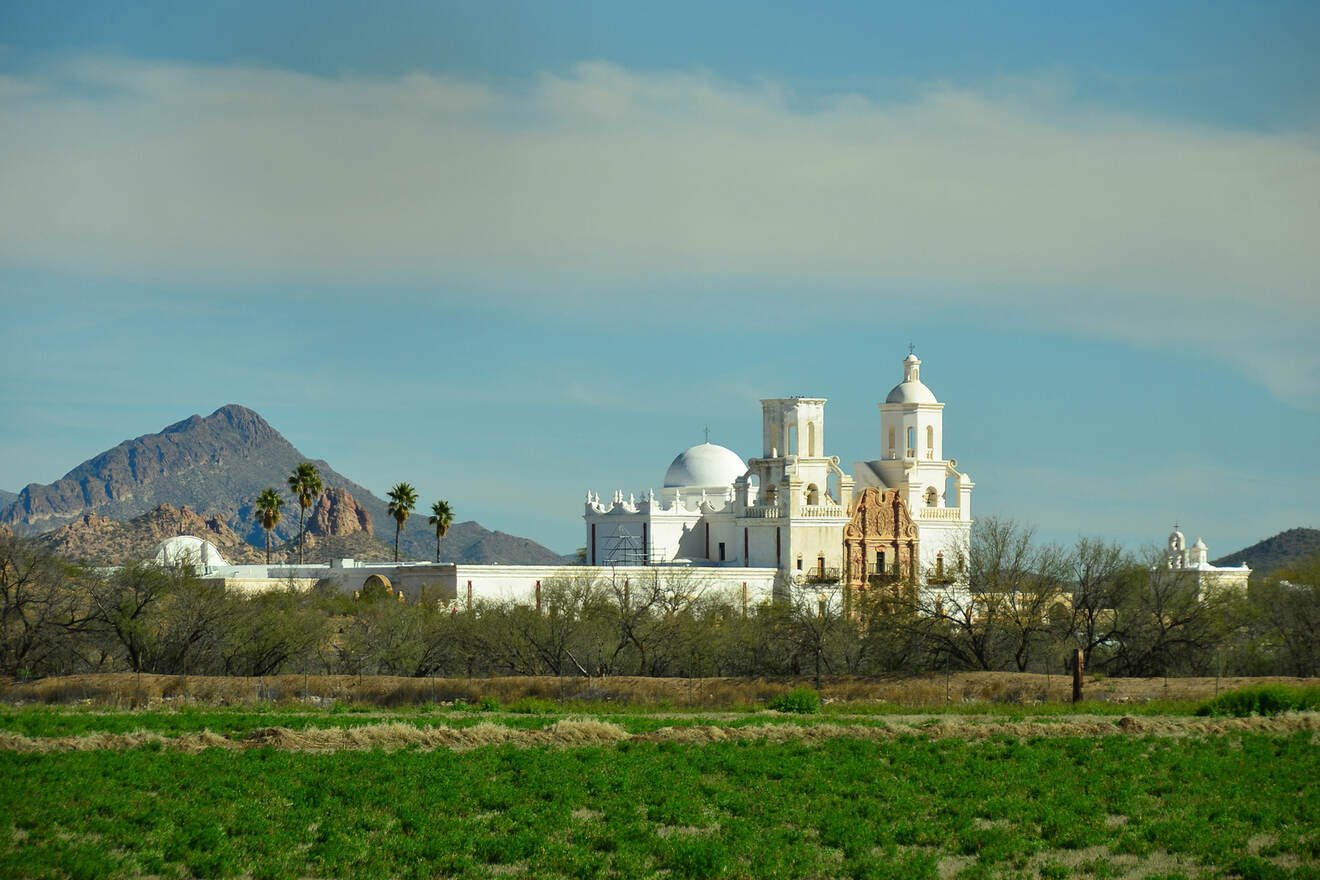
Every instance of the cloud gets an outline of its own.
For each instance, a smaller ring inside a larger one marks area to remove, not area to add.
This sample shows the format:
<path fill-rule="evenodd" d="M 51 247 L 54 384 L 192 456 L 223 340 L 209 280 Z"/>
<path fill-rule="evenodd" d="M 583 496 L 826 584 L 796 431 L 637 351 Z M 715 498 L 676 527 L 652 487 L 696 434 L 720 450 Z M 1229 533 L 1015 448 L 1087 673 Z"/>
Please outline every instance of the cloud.
<path fill-rule="evenodd" d="M 840 299 L 919 289 L 934 305 L 1002 309 L 1014 321 L 1155 345 L 1215 350 L 1297 405 L 1320 401 L 1320 355 L 1316 355 L 1320 149 L 1313 132 L 1247 132 L 1145 118 L 1079 102 L 1059 77 L 989 83 L 981 90 L 933 83 L 891 102 L 844 94 L 806 100 L 770 82 L 740 84 L 693 72 L 639 73 L 596 61 L 508 86 L 425 75 L 317 77 L 283 70 L 81 58 L 41 72 L 0 78 L 0 265 L 142 280 L 220 286 L 269 283 L 407 285 L 461 282 L 604 297 L 623 279 L 700 277 L 771 278 Z"/>

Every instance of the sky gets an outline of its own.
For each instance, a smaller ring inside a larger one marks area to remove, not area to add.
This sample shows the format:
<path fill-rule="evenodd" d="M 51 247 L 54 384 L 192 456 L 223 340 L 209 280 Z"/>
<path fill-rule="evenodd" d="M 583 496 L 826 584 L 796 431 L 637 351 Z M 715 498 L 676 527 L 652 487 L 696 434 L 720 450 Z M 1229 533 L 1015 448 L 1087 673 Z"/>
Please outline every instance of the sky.
<path fill-rule="evenodd" d="M 1320 527 L 1320 8 L 1315 3 L 554 3 L 0 3 L 0 489 L 50 482 L 112 445 L 233 402 L 255 409 L 301 450 L 380 494 L 402 479 L 471 520 L 569 552 L 583 543 L 583 497 L 658 488 L 673 457 L 706 436 L 748 458 L 759 454 L 761 397 L 827 397 L 825 448 L 849 465 L 880 456 L 878 403 L 898 380 L 909 343 L 923 360 L 922 377 L 945 405 L 945 450 L 974 481 L 973 515 L 1011 517 L 1064 545 L 1087 535 L 1137 548 L 1161 541 L 1176 521 L 1219 556 L 1293 526 Z"/>

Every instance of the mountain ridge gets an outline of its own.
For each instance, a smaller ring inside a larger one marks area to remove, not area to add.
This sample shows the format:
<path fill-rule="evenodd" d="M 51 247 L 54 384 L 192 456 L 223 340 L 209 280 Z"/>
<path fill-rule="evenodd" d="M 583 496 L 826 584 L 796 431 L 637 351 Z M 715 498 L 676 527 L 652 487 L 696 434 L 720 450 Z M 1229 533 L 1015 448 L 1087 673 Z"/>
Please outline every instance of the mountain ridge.
<path fill-rule="evenodd" d="M 1267 577 L 1280 570 L 1299 563 L 1320 552 L 1320 529 L 1297 527 L 1275 534 L 1235 553 L 1228 554 L 1212 561 L 1213 566 L 1236 565 L 1244 562 L 1252 568 L 1252 578 Z"/>
<path fill-rule="evenodd" d="M 196 413 L 161 430 L 126 440 L 78 465 L 52 484 L 28 484 L 12 502 L 0 508 L 0 524 L 28 536 L 49 532 L 90 514 L 125 523 L 162 505 L 199 511 L 203 516 L 217 517 L 250 545 L 264 548 L 265 535 L 252 513 L 256 496 L 270 485 L 283 493 L 288 476 L 298 464 L 308 460 L 319 469 L 324 487 L 347 490 L 378 528 L 394 529 L 385 501 L 333 469 L 328 462 L 303 455 L 257 412 L 239 404 L 226 404 L 205 418 Z M 471 533 L 470 541 L 454 543 L 470 549 L 479 558 L 458 558 L 446 552 L 447 561 L 547 564 L 564 564 L 566 558 L 530 540 L 490 531 L 475 523 L 453 525 L 449 535 Z M 423 559 L 434 557 L 434 531 L 414 528 L 401 535 L 400 552 Z M 298 535 L 298 506 L 287 495 L 284 515 L 272 534 L 273 543 L 284 543 Z M 426 518 L 418 511 L 412 522 Z M 393 534 L 383 543 L 393 546 Z"/>

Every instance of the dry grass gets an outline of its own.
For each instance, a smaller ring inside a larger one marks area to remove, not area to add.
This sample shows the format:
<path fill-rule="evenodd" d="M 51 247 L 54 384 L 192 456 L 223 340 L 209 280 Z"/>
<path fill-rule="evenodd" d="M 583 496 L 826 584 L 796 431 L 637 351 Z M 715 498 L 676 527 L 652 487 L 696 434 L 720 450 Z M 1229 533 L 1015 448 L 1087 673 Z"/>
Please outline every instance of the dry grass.
<path fill-rule="evenodd" d="M 30 682 L 0 682 L 0 700 L 11 703 L 64 704 L 79 703 L 116 708 L 150 708 L 183 701 L 209 705 L 313 704 L 341 703 L 387 708 L 466 701 L 472 704 L 488 696 L 505 705 L 527 697 L 595 703 L 711 708 L 761 705 L 795 687 L 815 685 L 811 676 L 773 679 L 610 677 L 606 678 L 508 677 L 477 679 L 282 675 L 257 678 L 147 675 L 118 673 L 53 677 Z M 998 672 L 974 672 L 912 676 L 829 676 L 822 679 L 822 696 L 827 703 L 885 702 L 914 707 L 954 704 L 1063 702 L 1071 699 L 1071 681 L 1067 676 Z M 1215 678 L 1089 679 L 1083 693 L 1087 699 L 1123 703 L 1156 700 L 1207 700 L 1216 694 Z M 1268 677 L 1264 678 L 1224 678 L 1217 683 L 1220 690 L 1268 682 L 1315 686 L 1320 679 Z"/>
<path fill-rule="evenodd" d="M 807 725 L 774 723 L 735 727 L 716 724 L 666 727 L 633 735 L 617 724 L 586 718 L 565 718 L 542 730 L 527 730 L 485 721 L 472 727 L 417 726 L 399 722 L 376 723 L 346 728 L 260 728 L 232 738 L 205 731 L 174 736 L 142 731 L 126 734 L 92 734 L 58 737 L 31 737 L 0 731 L 0 751 L 49 752 L 150 748 L 189 752 L 212 748 L 235 749 L 270 748 L 287 751 L 312 752 L 418 749 L 447 749 L 459 751 L 490 745 L 567 748 L 612 746 L 624 741 L 700 745 L 736 740 L 771 743 L 799 742 L 810 746 L 841 737 L 886 742 L 907 736 L 977 741 L 1006 736 L 1024 741 L 1044 737 L 1102 737 L 1113 736 L 1204 737 L 1250 733 L 1283 736 L 1306 730 L 1320 743 L 1320 713 L 1311 712 L 1263 718 L 1212 718 L 1165 716 L 1142 719 L 1087 716 L 1017 720 L 955 716 L 894 716 L 881 725 L 816 723 Z"/>

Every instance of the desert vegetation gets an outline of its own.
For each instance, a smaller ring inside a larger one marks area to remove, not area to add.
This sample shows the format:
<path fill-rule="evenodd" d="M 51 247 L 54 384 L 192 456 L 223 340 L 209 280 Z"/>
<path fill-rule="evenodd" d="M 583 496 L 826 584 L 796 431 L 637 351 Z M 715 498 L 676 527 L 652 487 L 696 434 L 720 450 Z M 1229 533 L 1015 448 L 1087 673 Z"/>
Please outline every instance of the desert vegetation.
<path fill-rule="evenodd" d="M 1084 650 L 1092 677 L 1320 675 L 1320 557 L 1252 584 L 1246 592 L 1204 592 L 1164 569 L 1134 560 L 1112 545 L 1085 540 L 1069 551 L 1034 545 L 1029 534 L 1012 525 L 987 520 L 970 550 L 968 596 L 925 603 L 900 590 L 880 589 L 846 607 L 837 586 L 784 583 L 782 603 L 752 605 L 703 585 L 699 569 L 676 575 L 611 579 L 578 576 L 571 567 L 542 585 L 539 608 L 509 603 L 460 604 L 432 589 L 406 604 L 384 589 L 350 596 L 330 588 L 240 596 L 196 576 L 190 567 L 135 563 L 111 570 L 75 566 L 20 538 L 0 537 L 0 674 L 21 678 L 119 671 L 183 675 L 269 676 L 283 674 L 430 677 L 492 676 L 741 678 L 807 676 L 868 675 L 1002 670 L 1058 676 L 1065 671 L 1073 648 Z"/>

